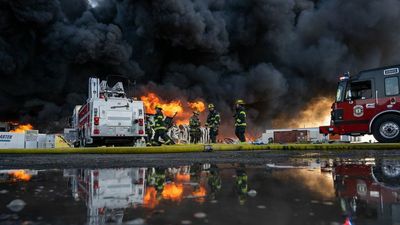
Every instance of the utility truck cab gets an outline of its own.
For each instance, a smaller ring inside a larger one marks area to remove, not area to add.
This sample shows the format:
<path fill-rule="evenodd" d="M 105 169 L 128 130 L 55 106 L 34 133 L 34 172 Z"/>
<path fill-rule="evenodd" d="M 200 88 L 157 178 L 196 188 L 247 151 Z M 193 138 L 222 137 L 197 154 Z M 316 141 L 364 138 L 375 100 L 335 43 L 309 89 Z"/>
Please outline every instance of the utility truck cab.
<path fill-rule="evenodd" d="M 72 122 L 73 128 L 77 130 L 78 137 L 74 145 L 87 146 L 112 145 L 116 144 L 121 145 L 133 145 L 137 141 L 143 139 L 146 135 L 144 125 L 144 106 L 143 102 L 127 97 L 125 90 L 128 86 L 128 82 L 125 78 L 118 76 L 112 76 L 100 82 L 99 78 L 89 78 L 89 92 L 87 102 L 82 106 L 76 106 L 73 113 Z"/>
<path fill-rule="evenodd" d="M 357 136 L 367 134 L 373 134 L 376 140 L 387 143 L 400 141 L 400 94 L 399 89 L 400 65 L 362 71 L 355 76 L 351 76 L 347 73 L 340 77 L 336 94 L 336 99 L 332 106 L 330 126 L 324 126 L 320 127 L 320 133 L 326 134 L 335 134 Z"/>

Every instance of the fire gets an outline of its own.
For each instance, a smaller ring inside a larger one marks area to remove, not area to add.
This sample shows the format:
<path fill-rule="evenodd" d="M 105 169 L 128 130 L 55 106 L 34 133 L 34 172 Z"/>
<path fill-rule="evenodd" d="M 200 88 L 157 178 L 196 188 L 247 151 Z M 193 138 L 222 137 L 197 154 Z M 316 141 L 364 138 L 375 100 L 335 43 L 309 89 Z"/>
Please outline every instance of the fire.
<path fill-rule="evenodd" d="M 176 174 L 175 181 L 176 179 L 176 182 L 182 183 L 187 182 L 185 183 L 190 182 L 190 174 Z"/>
<path fill-rule="evenodd" d="M 207 192 L 204 186 L 198 186 L 200 187 L 196 190 L 192 192 L 192 196 L 198 198 L 197 201 L 200 202 L 204 202 L 205 200 L 204 196 L 205 197 L 207 193 Z"/>
<path fill-rule="evenodd" d="M 25 170 L 15 170 L 17 171 L 13 171 L 9 173 L 10 175 L 14 177 L 15 180 L 28 181 L 31 179 L 32 175 L 28 174 Z"/>
<path fill-rule="evenodd" d="M 167 199 L 175 201 L 179 201 L 182 200 L 183 196 L 183 185 L 181 184 L 176 184 L 173 182 L 171 183 L 169 183 L 165 184 L 164 188 L 162 193 L 163 199 Z"/>
<path fill-rule="evenodd" d="M 146 109 L 146 113 L 154 114 L 156 113 L 155 108 L 158 104 L 161 106 L 166 116 L 172 116 L 176 113 L 180 113 L 183 112 L 183 108 L 182 104 L 180 100 L 172 101 L 167 103 L 163 101 L 154 93 L 148 93 L 147 96 L 142 96 L 141 99 L 144 103 L 144 105 Z"/>
<path fill-rule="evenodd" d="M 195 110 L 202 112 L 206 109 L 205 104 L 202 100 L 198 100 L 193 102 L 181 99 L 179 100 L 165 101 L 158 96 L 154 92 L 150 92 L 146 95 L 141 96 L 141 100 L 145 103 L 144 104 L 146 111 L 146 113 L 151 114 L 156 114 L 155 108 L 158 104 L 163 110 L 164 115 L 170 117 L 174 116 L 176 113 L 175 123 L 178 125 L 184 124 L 188 124 L 189 119 L 192 115 L 192 111 Z"/>
<path fill-rule="evenodd" d="M 147 188 L 146 191 L 144 198 L 144 206 L 148 208 L 154 208 L 159 204 L 159 200 L 157 198 L 157 190 L 155 189 L 156 188 L 151 186 Z"/>
<path fill-rule="evenodd" d="M 14 129 L 9 132 L 18 133 L 23 133 L 28 130 L 32 130 L 33 128 L 34 127 L 30 124 L 21 124 L 19 125 Z"/>
<path fill-rule="evenodd" d="M 193 102 L 188 102 L 189 107 L 192 109 L 196 110 L 200 112 L 203 112 L 204 111 L 206 107 L 205 108 L 205 103 L 201 101 L 197 101 Z"/>
<path fill-rule="evenodd" d="M 297 115 L 292 118 L 283 117 L 273 120 L 273 127 L 278 128 L 288 128 L 286 127 L 294 128 L 317 127 L 324 125 L 329 125 L 331 117 L 330 118 L 331 106 L 333 101 L 329 98 L 323 97 L 312 100 L 307 107 L 302 111 L 300 111 Z"/>

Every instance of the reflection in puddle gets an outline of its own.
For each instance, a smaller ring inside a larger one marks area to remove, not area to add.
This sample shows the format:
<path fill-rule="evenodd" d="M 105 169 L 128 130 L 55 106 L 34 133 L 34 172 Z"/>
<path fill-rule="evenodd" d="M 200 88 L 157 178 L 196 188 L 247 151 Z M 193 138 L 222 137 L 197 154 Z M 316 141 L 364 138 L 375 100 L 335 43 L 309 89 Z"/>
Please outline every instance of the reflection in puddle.
<path fill-rule="evenodd" d="M 280 224 L 400 224 L 400 166 L 399 161 L 387 159 L 368 159 L 355 161 L 326 159 L 320 160 L 291 159 L 288 163 L 260 165 L 235 165 L 227 164 L 211 165 L 207 164 L 164 168 L 159 167 L 145 168 L 47 170 L 43 171 L 31 170 L 0 170 L 0 223 L 9 224 L 21 224 L 31 220 L 38 224 L 88 224 L 93 225 L 112 224 L 259 224 L 263 221 Z M 17 211 L 10 210 L 10 204 L 15 207 L 20 200 L 27 204 Z"/>

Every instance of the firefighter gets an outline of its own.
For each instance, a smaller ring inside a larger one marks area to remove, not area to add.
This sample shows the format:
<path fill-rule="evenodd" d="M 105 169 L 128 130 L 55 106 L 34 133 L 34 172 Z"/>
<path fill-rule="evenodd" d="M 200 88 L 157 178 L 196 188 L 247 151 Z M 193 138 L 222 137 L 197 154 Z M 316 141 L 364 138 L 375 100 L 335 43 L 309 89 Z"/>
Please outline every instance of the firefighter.
<path fill-rule="evenodd" d="M 244 169 L 237 169 L 236 172 L 236 183 L 235 187 L 238 194 L 239 203 L 242 205 L 246 202 L 248 191 L 248 177 Z"/>
<path fill-rule="evenodd" d="M 209 113 L 207 117 L 207 120 L 205 125 L 209 128 L 209 134 L 210 142 L 212 143 L 216 143 L 216 139 L 218 134 L 218 131 L 220 123 L 220 115 L 215 109 L 215 108 L 214 104 L 210 104 L 208 105 Z"/>
<path fill-rule="evenodd" d="M 210 171 L 210 173 L 208 179 L 208 184 L 210 188 L 210 198 L 212 199 L 216 199 L 216 196 L 220 191 L 222 187 L 222 184 L 220 175 L 217 167 L 215 166 L 211 166 Z"/>
<path fill-rule="evenodd" d="M 146 141 L 147 145 L 151 145 L 151 142 L 153 134 L 153 130 L 154 124 L 152 120 L 151 120 L 149 115 L 146 114 L 145 119 L 145 131 L 147 135 Z"/>
<path fill-rule="evenodd" d="M 235 120 L 235 133 L 238 138 L 239 138 L 240 142 L 245 142 L 246 140 L 245 135 L 246 125 L 247 127 L 246 120 L 246 113 L 244 108 L 244 104 L 245 104 L 243 100 L 237 100 L 236 103 L 236 112 L 234 116 Z"/>
<path fill-rule="evenodd" d="M 165 123 L 165 118 L 162 112 L 162 110 L 161 106 L 158 105 L 154 108 L 156 109 L 156 113 L 154 117 L 154 132 L 155 130 L 154 138 L 152 142 L 152 145 L 160 146 L 161 145 L 161 141 L 160 143 L 159 139 L 160 138 L 165 142 L 163 143 L 168 145 L 173 143 L 171 139 L 167 134 L 167 129 Z"/>
<path fill-rule="evenodd" d="M 200 124 L 199 113 L 196 109 L 193 113 L 193 115 L 190 119 L 189 123 L 190 133 L 190 137 L 191 141 L 193 144 L 197 144 L 200 140 L 201 131 L 200 128 Z"/>

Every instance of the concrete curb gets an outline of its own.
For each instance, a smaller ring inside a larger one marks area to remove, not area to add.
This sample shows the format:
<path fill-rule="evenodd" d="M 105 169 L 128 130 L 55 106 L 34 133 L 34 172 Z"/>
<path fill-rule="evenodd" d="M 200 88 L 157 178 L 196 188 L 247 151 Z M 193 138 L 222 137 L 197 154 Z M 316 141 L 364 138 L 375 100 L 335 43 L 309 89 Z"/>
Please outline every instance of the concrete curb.
<path fill-rule="evenodd" d="M 84 148 L 67 148 L 45 149 L 0 149 L 0 155 L 3 154 L 149 154 L 172 153 L 203 152 L 207 145 L 173 145 L 171 146 L 147 147 L 106 147 Z M 373 144 L 291 144 L 283 145 L 277 144 L 263 145 L 241 144 L 217 144 L 211 145 L 214 151 L 242 151 L 271 150 L 330 150 L 334 151 L 347 150 L 400 150 L 400 144 L 396 143 L 390 144 L 385 144 L 375 143 Z"/>

